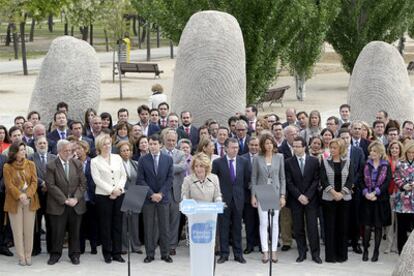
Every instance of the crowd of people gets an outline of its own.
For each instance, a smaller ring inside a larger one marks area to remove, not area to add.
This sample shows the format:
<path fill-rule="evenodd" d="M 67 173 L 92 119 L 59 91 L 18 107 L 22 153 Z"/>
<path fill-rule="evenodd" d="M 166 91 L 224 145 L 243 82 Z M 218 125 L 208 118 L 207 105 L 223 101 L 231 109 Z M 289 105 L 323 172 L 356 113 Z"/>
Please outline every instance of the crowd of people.
<path fill-rule="evenodd" d="M 181 238 L 186 236 L 186 220 L 179 210 L 179 203 L 184 199 L 211 202 L 224 202 L 226 207 L 218 219 L 216 250 L 219 264 L 228 261 L 231 246 L 235 262 L 246 263 L 243 255 L 261 250 L 263 263 L 278 262 L 278 247 L 283 251 L 291 250 L 292 240 L 296 241 L 298 253 L 297 262 L 304 262 L 308 252 L 315 263 L 321 264 L 320 243 L 325 245 L 324 261 L 331 263 L 348 261 L 348 247 L 364 261 L 368 261 L 370 244 L 374 244 L 370 261 L 378 262 L 381 241 L 386 238 L 385 255 L 394 252 L 400 254 L 414 223 L 414 122 L 391 119 L 385 110 L 378 111 L 372 127 L 364 121 L 351 120 L 351 107 L 345 103 L 339 107 L 339 117 L 329 116 L 324 129 L 320 113 L 316 110 L 309 112 L 286 108 L 286 122 L 276 114 L 260 114 L 254 105 L 247 105 L 244 114 L 239 113 L 229 117 L 226 125 L 220 124 L 218 118 L 206 118 L 202 126 L 193 126 L 193 114 L 187 110 L 177 114 L 171 111 L 167 102 L 161 101 L 162 87 L 155 87 L 150 107 L 144 104 L 137 108 L 139 122 L 133 124 L 129 119 L 129 111 L 123 107 L 117 111 L 116 125 L 109 112 L 98 113 L 91 108 L 85 111 L 83 121 L 71 120 L 68 116 L 69 106 L 63 102 L 59 103 L 51 122 L 33 110 L 26 116 L 17 116 L 11 129 L 0 125 L 0 206 L 0 220 L 5 223 L 0 229 L 0 255 L 13 256 L 9 248 L 14 245 L 19 265 L 32 265 L 32 257 L 44 252 L 49 254 L 48 264 L 53 265 L 60 260 L 65 242 L 68 247 L 68 255 L 73 264 L 80 264 L 80 255 L 85 253 L 86 241 L 90 242 L 90 254 L 96 254 L 99 245 L 105 262 L 126 262 L 122 256 L 128 248 L 126 225 L 130 225 L 130 250 L 143 255 L 142 244 L 145 249 L 145 263 L 153 262 L 158 244 L 162 260 L 171 264 Z M 146 186 L 148 190 L 141 214 L 134 214 L 128 218 L 120 211 L 124 195 L 132 185 Z M 260 188 L 270 184 L 276 195 L 274 200 L 278 208 L 270 215 L 261 205 Z M 41 237 L 45 233 L 46 247 L 42 249 Z M 269 249 L 269 236 L 273 242 Z"/>

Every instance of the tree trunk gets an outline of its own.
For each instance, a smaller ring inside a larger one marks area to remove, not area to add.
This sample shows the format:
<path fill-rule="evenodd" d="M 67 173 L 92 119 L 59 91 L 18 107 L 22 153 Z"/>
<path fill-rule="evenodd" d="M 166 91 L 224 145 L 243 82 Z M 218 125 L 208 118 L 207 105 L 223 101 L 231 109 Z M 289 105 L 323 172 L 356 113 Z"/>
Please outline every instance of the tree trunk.
<path fill-rule="evenodd" d="M 108 30 L 104 29 L 105 42 L 106 52 L 109 52 L 109 44 L 107 31 Z"/>
<path fill-rule="evenodd" d="M 12 38 L 11 40 L 11 23 L 9 23 L 7 29 L 6 33 L 5 46 L 9 46 L 11 42 Z"/>
<path fill-rule="evenodd" d="M 137 22 L 137 17 L 135 14 L 132 18 L 133 22 L 133 26 L 132 26 L 133 28 L 133 32 L 134 36 L 137 36 L 137 27 L 136 20 Z"/>
<path fill-rule="evenodd" d="M 160 48 L 160 28 L 158 24 L 156 28 L 157 40 L 157 48 Z"/>
<path fill-rule="evenodd" d="M 400 52 L 401 56 L 404 56 L 405 41 L 405 37 L 403 36 L 401 36 L 399 40 L 398 47 L 398 51 Z"/>
<path fill-rule="evenodd" d="M 174 57 L 174 48 L 172 40 L 171 39 L 169 43 L 170 45 L 170 58 L 173 59 Z"/>
<path fill-rule="evenodd" d="M 28 75 L 27 60 L 26 50 L 25 39 L 25 28 L 26 14 L 22 22 L 20 22 L 20 28 L 21 46 L 22 55 L 23 71 L 24 75 Z"/>
<path fill-rule="evenodd" d="M 35 26 L 36 22 L 34 18 L 32 18 L 31 26 L 30 30 L 29 41 L 32 42 L 34 41 L 34 36 Z"/>
<path fill-rule="evenodd" d="M 48 26 L 49 32 L 53 32 L 53 14 L 50 14 L 48 18 Z"/>
<path fill-rule="evenodd" d="M 140 49 L 142 48 L 141 35 L 141 23 L 139 19 L 138 18 L 138 23 L 137 34 L 138 44 L 138 48 Z"/>
<path fill-rule="evenodd" d="M 13 47 L 14 51 L 15 59 L 18 59 L 18 37 L 15 24 L 13 23 L 11 23 L 11 29 L 13 40 Z"/>
<path fill-rule="evenodd" d="M 150 32 L 150 22 L 147 22 L 147 29 L 146 27 L 147 31 L 147 61 L 150 61 L 151 59 L 151 49 Z"/>
<path fill-rule="evenodd" d="M 145 23 L 141 23 L 142 27 L 143 25 L 142 31 L 141 38 L 141 42 L 142 44 L 145 40 L 146 36 L 147 28 L 145 24 L 146 22 L 144 21 Z"/>
<path fill-rule="evenodd" d="M 89 30 L 88 26 L 82 26 L 84 27 L 80 27 L 80 31 L 82 35 L 82 40 L 87 41 L 88 39 L 88 28 Z"/>
<path fill-rule="evenodd" d="M 89 42 L 92 47 L 93 45 L 93 24 L 90 24 L 89 38 Z"/>
<path fill-rule="evenodd" d="M 299 101 L 303 101 L 305 97 L 306 88 L 305 86 L 306 78 L 304 74 L 300 75 L 296 73 L 295 74 L 295 78 L 296 92 L 296 96 Z"/>
<path fill-rule="evenodd" d="M 64 35 L 68 35 L 69 33 L 69 28 L 67 20 L 64 24 Z"/>
<path fill-rule="evenodd" d="M 69 35 L 74 36 L 74 26 L 71 26 L 71 34 Z"/>

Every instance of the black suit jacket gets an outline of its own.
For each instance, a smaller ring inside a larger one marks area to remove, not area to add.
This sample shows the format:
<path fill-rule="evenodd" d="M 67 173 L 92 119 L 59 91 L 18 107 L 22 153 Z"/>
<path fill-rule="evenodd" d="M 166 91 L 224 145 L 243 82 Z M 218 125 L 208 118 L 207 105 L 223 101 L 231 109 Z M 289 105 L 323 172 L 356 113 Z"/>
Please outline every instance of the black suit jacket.
<path fill-rule="evenodd" d="M 357 147 L 351 145 L 350 155 L 351 163 L 353 167 L 354 178 L 354 185 L 353 189 L 354 193 L 353 198 L 357 198 L 360 194 L 359 192 L 359 188 L 364 180 L 363 179 L 363 172 L 365 163 L 365 159 L 363 151 L 361 148 Z"/>
<path fill-rule="evenodd" d="M 250 140 L 250 136 L 248 135 L 246 135 L 246 138 L 243 144 L 243 148 L 239 148 L 238 155 L 242 155 L 245 154 L 249 152 L 248 144 Z M 239 138 L 236 139 L 239 141 Z M 239 144 L 240 146 L 240 143 Z"/>
<path fill-rule="evenodd" d="M 240 156 L 236 156 L 236 179 L 234 184 L 230 178 L 230 173 L 227 158 L 227 156 L 213 160 L 212 172 L 218 176 L 223 200 L 229 207 L 233 199 L 237 210 L 242 215 L 243 208 L 245 200 L 244 192 L 248 187 L 250 180 L 249 170 L 249 166 L 248 161 L 244 158 Z"/>
<path fill-rule="evenodd" d="M 61 139 L 60 134 L 56 128 L 55 130 L 54 130 L 47 135 L 47 138 L 56 142 L 56 143 Z M 66 129 L 66 137 L 65 135 L 66 139 L 70 134 L 71 136 L 71 133 L 69 129 Z"/>
<path fill-rule="evenodd" d="M 361 137 L 360 141 L 359 146 L 363 151 L 364 155 L 364 160 L 366 161 L 369 155 L 368 148 L 368 147 L 371 142 L 369 140 L 363 139 Z M 354 139 L 351 139 L 351 145 L 354 145 Z"/>
<path fill-rule="evenodd" d="M 278 152 L 283 154 L 284 155 L 284 159 L 286 160 L 292 157 L 292 153 L 288 144 L 287 140 L 285 139 L 282 143 L 280 147 L 278 148 Z"/>
<path fill-rule="evenodd" d="M 179 126 L 178 129 L 182 130 L 191 142 L 192 143 L 192 147 L 193 151 L 195 151 L 198 145 L 199 141 L 199 135 L 198 128 L 197 128 L 192 125 L 191 124 L 190 131 L 190 135 L 188 135 L 185 131 L 185 129 L 183 125 L 181 126 Z"/>
<path fill-rule="evenodd" d="M 317 206 L 318 200 L 318 194 L 317 194 L 319 182 L 320 174 L 320 168 L 319 161 L 317 158 L 307 155 L 306 156 L 305 161 L 304 174 L 301 173 L 297 157 L 293 156 L 285 161 L 285 167 L 286 185 L 288 192 L 288 197 L 287 202 L 288 206 L 292 208 L 302 206 L 298 199 L 301 194 L 305 195 L 308 198 L 309 202 L 307 206 Z"/>
<path fill-rule="evenodd" d="M 147 186 L 149 188 L 146 200 L 146 203 L 153 203 L 150 198 L 154 193 L 162 193 L 163 197 L 160 203 L 165 204 L 169 203 L 171 199 L 169 197 L 170 192 L 172 188 L 173 182 L 173 159 L 168 155 L 160 152 L 158 160 L 158 167 L 157 174 L 154 170 L 154 160 L 152 154 L 147 154 L 139 159 L 138 170 L 138 174 L 136 182 L 137 185 Z"/>
<path fill-rule="evenodd" d="M 251 159 L 249 151 L 248 153 L 242 155 L 241 157 L 245 158 L 248 162 L 248 174 L 250 177 L 248 187 L 245 187 L 245 191 L 244 189 L 245 195 L 245 203 L 250 204 L 251 202 L 251 180 L 252 168 L 252 164 Z"/>
<path fill-rule="evenodd" d="M 160 127 L 158 125 L 151 123 L 149 123 L 148 126 L 148 131 L 147 135 L 148 137 L 152 135 L 153 134 L 159 133 L 160 131 Z M 141 122 L 138 122 L 137 125 L 141 125 Z"/>
<path fill-rule="evenodd" d="M 0 193 L 3 193 L 5 188 L 3 178 L 3 169 L 5 162 L 6 164 L 7 158 L 7 157 L 1 154 L 0 155 Z"/>

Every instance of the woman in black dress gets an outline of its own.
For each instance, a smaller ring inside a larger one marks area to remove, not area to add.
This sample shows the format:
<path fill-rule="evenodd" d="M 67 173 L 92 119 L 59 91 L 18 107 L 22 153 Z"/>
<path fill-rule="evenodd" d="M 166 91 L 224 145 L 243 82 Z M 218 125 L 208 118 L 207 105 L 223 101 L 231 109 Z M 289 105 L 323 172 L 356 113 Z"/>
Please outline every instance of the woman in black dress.
<path fill-rule="evenodd" d="M 363 246 L 364 248 L 362 260 L 364 261 L 368 261 L 368 251 L 372 228 L 374 228 L 375 237 L 374 238 L 375 242 L 373 255 L 371 261 L 374 262 L 378 261 L 379 249 L 382 236 L 382 227 L 387 226 L 391 224 L 391 210 L 389 202 L 389 198 L 388 187 L 391 180 L 392 174 L 384 146 L 378 141 L 374 141 L 369 145 L 368 150 L 370 154 L 364 168 L 364 181 L 361 189 L 363 195 L 361 205 L 361 224 L 365 226 L 363 238 Z"/>

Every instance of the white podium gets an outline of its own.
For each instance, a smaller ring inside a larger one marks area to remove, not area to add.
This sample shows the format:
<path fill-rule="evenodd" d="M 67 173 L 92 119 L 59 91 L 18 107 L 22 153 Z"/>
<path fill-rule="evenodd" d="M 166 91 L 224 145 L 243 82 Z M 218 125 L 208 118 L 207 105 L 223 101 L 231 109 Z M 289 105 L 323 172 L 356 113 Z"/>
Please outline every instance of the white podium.
<path fill-rule="evenodd" d="M 200 202 L 199 203 L 192 199 L 188 200 L 183 200 L 180 204 L 180 211 L 187 216 L 189 229 L 188 228 L 188 233 L 190 240 L 190 250 L 191 272 L 191 276 L 213 276 L 214 272 L 214 261 L 215 255 L 214 255 L 217 218 L 217 214 L 223 212 L 224 203 L 220 202 L 216 203 Z"/>

